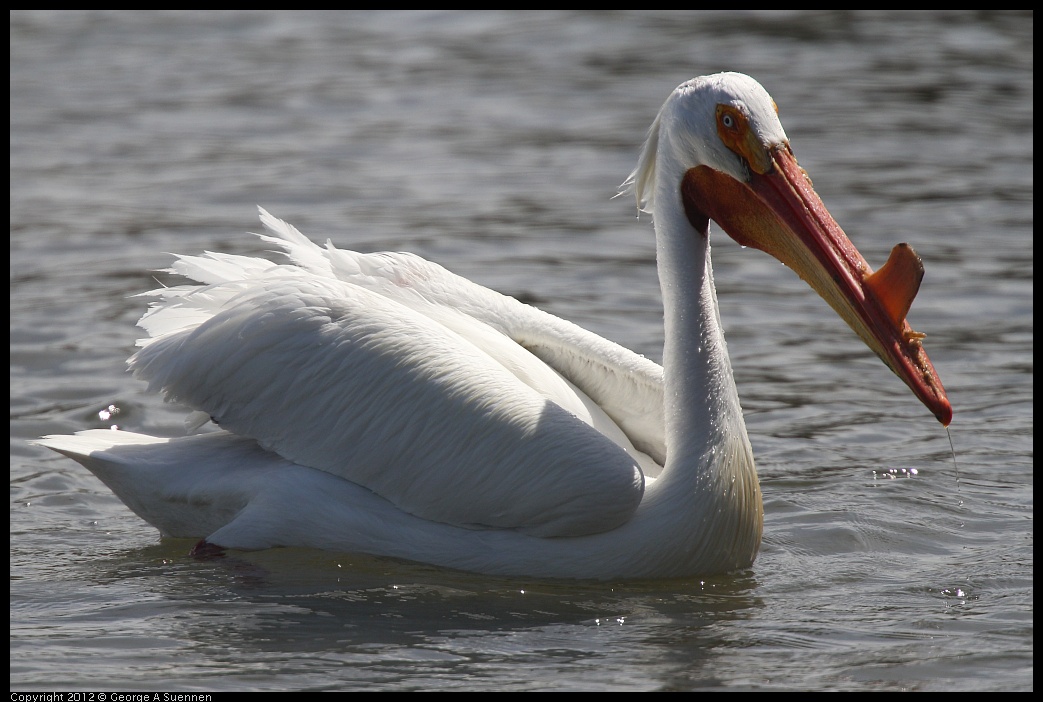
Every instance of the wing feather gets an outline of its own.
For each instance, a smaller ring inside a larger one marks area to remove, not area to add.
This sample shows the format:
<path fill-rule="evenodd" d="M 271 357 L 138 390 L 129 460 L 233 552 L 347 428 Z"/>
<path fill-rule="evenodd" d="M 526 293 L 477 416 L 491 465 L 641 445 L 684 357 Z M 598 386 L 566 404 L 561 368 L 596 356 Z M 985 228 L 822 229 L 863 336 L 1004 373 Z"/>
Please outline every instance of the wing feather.
<path fill-rule="evenodd" d="M 637 450 L 647 453 L 660 467 L 665 464 L 666 454 L 662 367 L 650 360 L 574 324 L 463 278 L 439 265 L 409 253 L 386 253 L 365 254 L 336 248 L 328 240 L 324 249 L 311 242 L 291 225 L 260 209 L 262 222 L 271 235 L 264 239 L 284 249 L 291 260 L 316 274 L 358 284 L 452 326 L 454 317 L 479 321 L 523 347 L 575 386 L 618 426 Z"/>
<path fill-rule="evenodd" d="M 256 439 L 261 446 L 301 465 L 322 469 L 367 487 L 412 514 L 439 522 L 478 527 L 515 528 L 539 535 L 571 535 L 610 530 L 627 520 L 641 499 L 644 479 L 634 459 L 583 421 L 530 388 L 472 344 L 433 320 L 373 292 L 334 281 L 286 278 L 254 282 L 246 291 L 234 286 L 221 310 L 202 324 L 154 339 L 131 358 L 131 370 L 168 398 L 206 412 L 225 430 Z M 220 297 L 221 290 L 210 287 L 209 297 Z"/>
<path fill-rule="evenodd" d="M 473 527 L 514 528 L 541 536 L 579 535 L 612 529 L 629 519 L 641 498 L 644 480 L 639 466 L 658 468 L 641 450 L 663 463 L 661 367 L 574 325 L 454 275 L 439 266 L 409 254 L 363 254 L 314 245 L 294 228 L 262 210 L 262 221 L 270 234 L 262 238 L 283 248 L 290 263 L 213 253 L 179 257 L 170 270 L 206 284 L 165 288 L 149 293 L 158 300 L 140 322 L 150 336 L 129 362 L 134 373 L 170 399 L 207 413 L 224 429 L 255 439 L 261 446 L 299 464 L 323 470 L 366 487 L 410 513 L 426 519 Z"/>

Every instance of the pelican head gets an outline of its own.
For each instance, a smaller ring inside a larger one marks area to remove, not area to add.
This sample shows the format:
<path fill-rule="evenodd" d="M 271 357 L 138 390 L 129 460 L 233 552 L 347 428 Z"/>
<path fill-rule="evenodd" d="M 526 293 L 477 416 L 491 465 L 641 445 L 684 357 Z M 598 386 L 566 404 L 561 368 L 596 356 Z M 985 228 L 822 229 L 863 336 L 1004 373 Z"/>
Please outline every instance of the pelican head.
<path fill-rule="evenodd" d="M 685 217 L 695 230 L 706 237 L 711 219 L 738 243 L 765 251 L 792 269 L 831 305 L 876 355 L 901 378 L 944 426 L 949 424 L 953 412 L 944 389 L 922 345 L 924 335 L 913 330 L 905 319 L 923 276 L 923 263 L 908 244 L 895 245 L 886 264 L 875 272 L 827 210 L 814 189 L 810 177 L 797 163 L 772 98 L 756 80 L 738 73 L 722 73 L 693 79 L 678 86 L 665 102 L 650 130 L 638 166 L 623 185 L 635 194 L 639 210 L 656 214 L 656 192 L 680 193 Z"/>

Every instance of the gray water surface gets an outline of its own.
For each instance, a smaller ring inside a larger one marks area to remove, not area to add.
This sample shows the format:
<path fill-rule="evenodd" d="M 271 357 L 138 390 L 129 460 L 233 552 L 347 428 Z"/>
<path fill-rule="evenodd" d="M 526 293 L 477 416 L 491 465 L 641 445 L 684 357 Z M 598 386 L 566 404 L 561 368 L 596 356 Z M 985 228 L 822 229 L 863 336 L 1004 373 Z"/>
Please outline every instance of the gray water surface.
<path fill-rule="evenodd" d="M 1030 690 L 1033 686 L 1032 276 L 1033 40 L 1032 13 L 693 12 L 132 13 L 15 11 L 11 15 L 11 680 L 12 690 Z M 261 205 L 315 239 L 359 250 L 411 250 L 471 279 L 540 306 L 658 360 L 663 341 L 651 225 L 628 198 L 610 199 L 634 165 L 646 130 L 669 91 L 684 79 L 721 70 L 749 72 L 772 93 L 797 156 L 831 211 L 873 266 L 882 264 L 894 243 L 909 241 L 925 261 L 927 276 L 910 316 L 950 393 L 958 478 L 946 433 L 911 394 L 792 273 L 768 257 L 713 235 L 715 274 L 729 347 L 764 492 L 766 538 L 751 570 L 708 579 L 615 583 L 551 582 L 491 578 L 357 555 L 281 549 L 204 562 L 187 557 L 191 542 L 162 539 L 79 465 L 26 442 L 40 435 L 111 426 L 165 436 L 183 435 L 185 408 L 167 405 L 123 372 L 144 304 L 132 294 L 153 288 L 172 252 L 222 251 L 264 256 L 254 206 Z"/>

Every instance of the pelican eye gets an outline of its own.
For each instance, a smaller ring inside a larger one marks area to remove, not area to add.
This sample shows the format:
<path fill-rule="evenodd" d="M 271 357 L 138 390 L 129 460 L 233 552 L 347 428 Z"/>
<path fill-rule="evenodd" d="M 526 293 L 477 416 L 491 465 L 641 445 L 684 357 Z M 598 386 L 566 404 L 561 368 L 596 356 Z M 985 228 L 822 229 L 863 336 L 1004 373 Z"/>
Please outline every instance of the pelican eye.
<path fill-rule="evenodd" d="M 723 145 L 744 160 L 747 166 L 757 173 L 762 175 L 772 170 L 772 160 L 768 148 L 760 139 L 750 124 L 750 117 L 741 106 L 719 103 L 716 107 L 717 133 Z"/>
<path fill-rule="evenodd" d="M 736 134 L 743 130 L 746 125 L 746 118 L 739 108 L 731 105 L 723 104 L 718 104 L 716 110 L 719 132 L 730 132 Z"/>

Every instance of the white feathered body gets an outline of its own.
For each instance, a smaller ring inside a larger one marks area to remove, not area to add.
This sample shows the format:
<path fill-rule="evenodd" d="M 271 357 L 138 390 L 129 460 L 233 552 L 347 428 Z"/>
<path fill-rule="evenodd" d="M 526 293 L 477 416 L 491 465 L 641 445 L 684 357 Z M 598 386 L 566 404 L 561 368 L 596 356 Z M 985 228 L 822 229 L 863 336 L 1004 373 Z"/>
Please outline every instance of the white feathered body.
<path fill-rule="evenodd" d="M 313 244 L 292 227 L 261 210 L 267 241 L 285 250 L 289 263 L 232 255 L 181 256 L 170 270 L 201 284 L 153 290 L 154 305 L 139 323 L 151 335 L 128 363 L 135 375 L 167 397 L 207 414 L 223 430 L 179 439 L 158 439 L 128 432 L 96 430 L 42 441 L 90 468 L 139 515 L 168 536 L 202 538 L 225 547 L 252 549 L 295 545 L 391 556 L 489 573 L 559 577 L 649 577 L 706 571 L 707 552 L 720 552 L 725 561 L 713 570 L 741 567 L 731 543 L 720 543 L 721 525 L 711 527 L 696 484 L 679 496 L 654 481 L 666 457 L 662 368 L 581 328 L 468 281 L 412 254 L 362 254 Z M 745 480 L 707 493 L 761 509 L 752 456 L 740 415 L 731 440 L 703 460 L 740 466 Z M 736 529 L 750 560 L 757 547 L 754 535 Z"/>
<path fill-rule="evenodd" d="M 214 422 L 219 429 L 194 436 L 163 440 L 124 432 L 92 431 L 39 442 L 84 463 L 140 516 L 169 536 L 201 538 L 225 549 L 304 546 L 395 557 L 485 573 L 534 577 L 633 578 L 708 574 L 748 567 L 757 555 L 763 523 L 761 494 L 720 322 L 708 242 L 710 218 L 736 239 L 777 256 L 811 284 L 946 425 L 952 409 L 919 340 L 904 318 L 923 272 L 916 254 L 900 250 L 875 274 L 827 212 L 794 158 L 771 97 L 747 75 L 719 74 L 685 82 L 672 93 L 657 116 L 629 185 L 641 209 L 653 213 L 665 315 L 663 367 L 561 319 L 456 276 L 437 265 L 406 253 L 361 254 L 316 244 L 262 209 L 263 240 L 279 248 L 284 261 L 212 253 L 179 257 L 171 271 L 195 282 L 148 293 L 155 302 L 140 324 L 149 334 L 129 363 L 136 378 Z"/>

